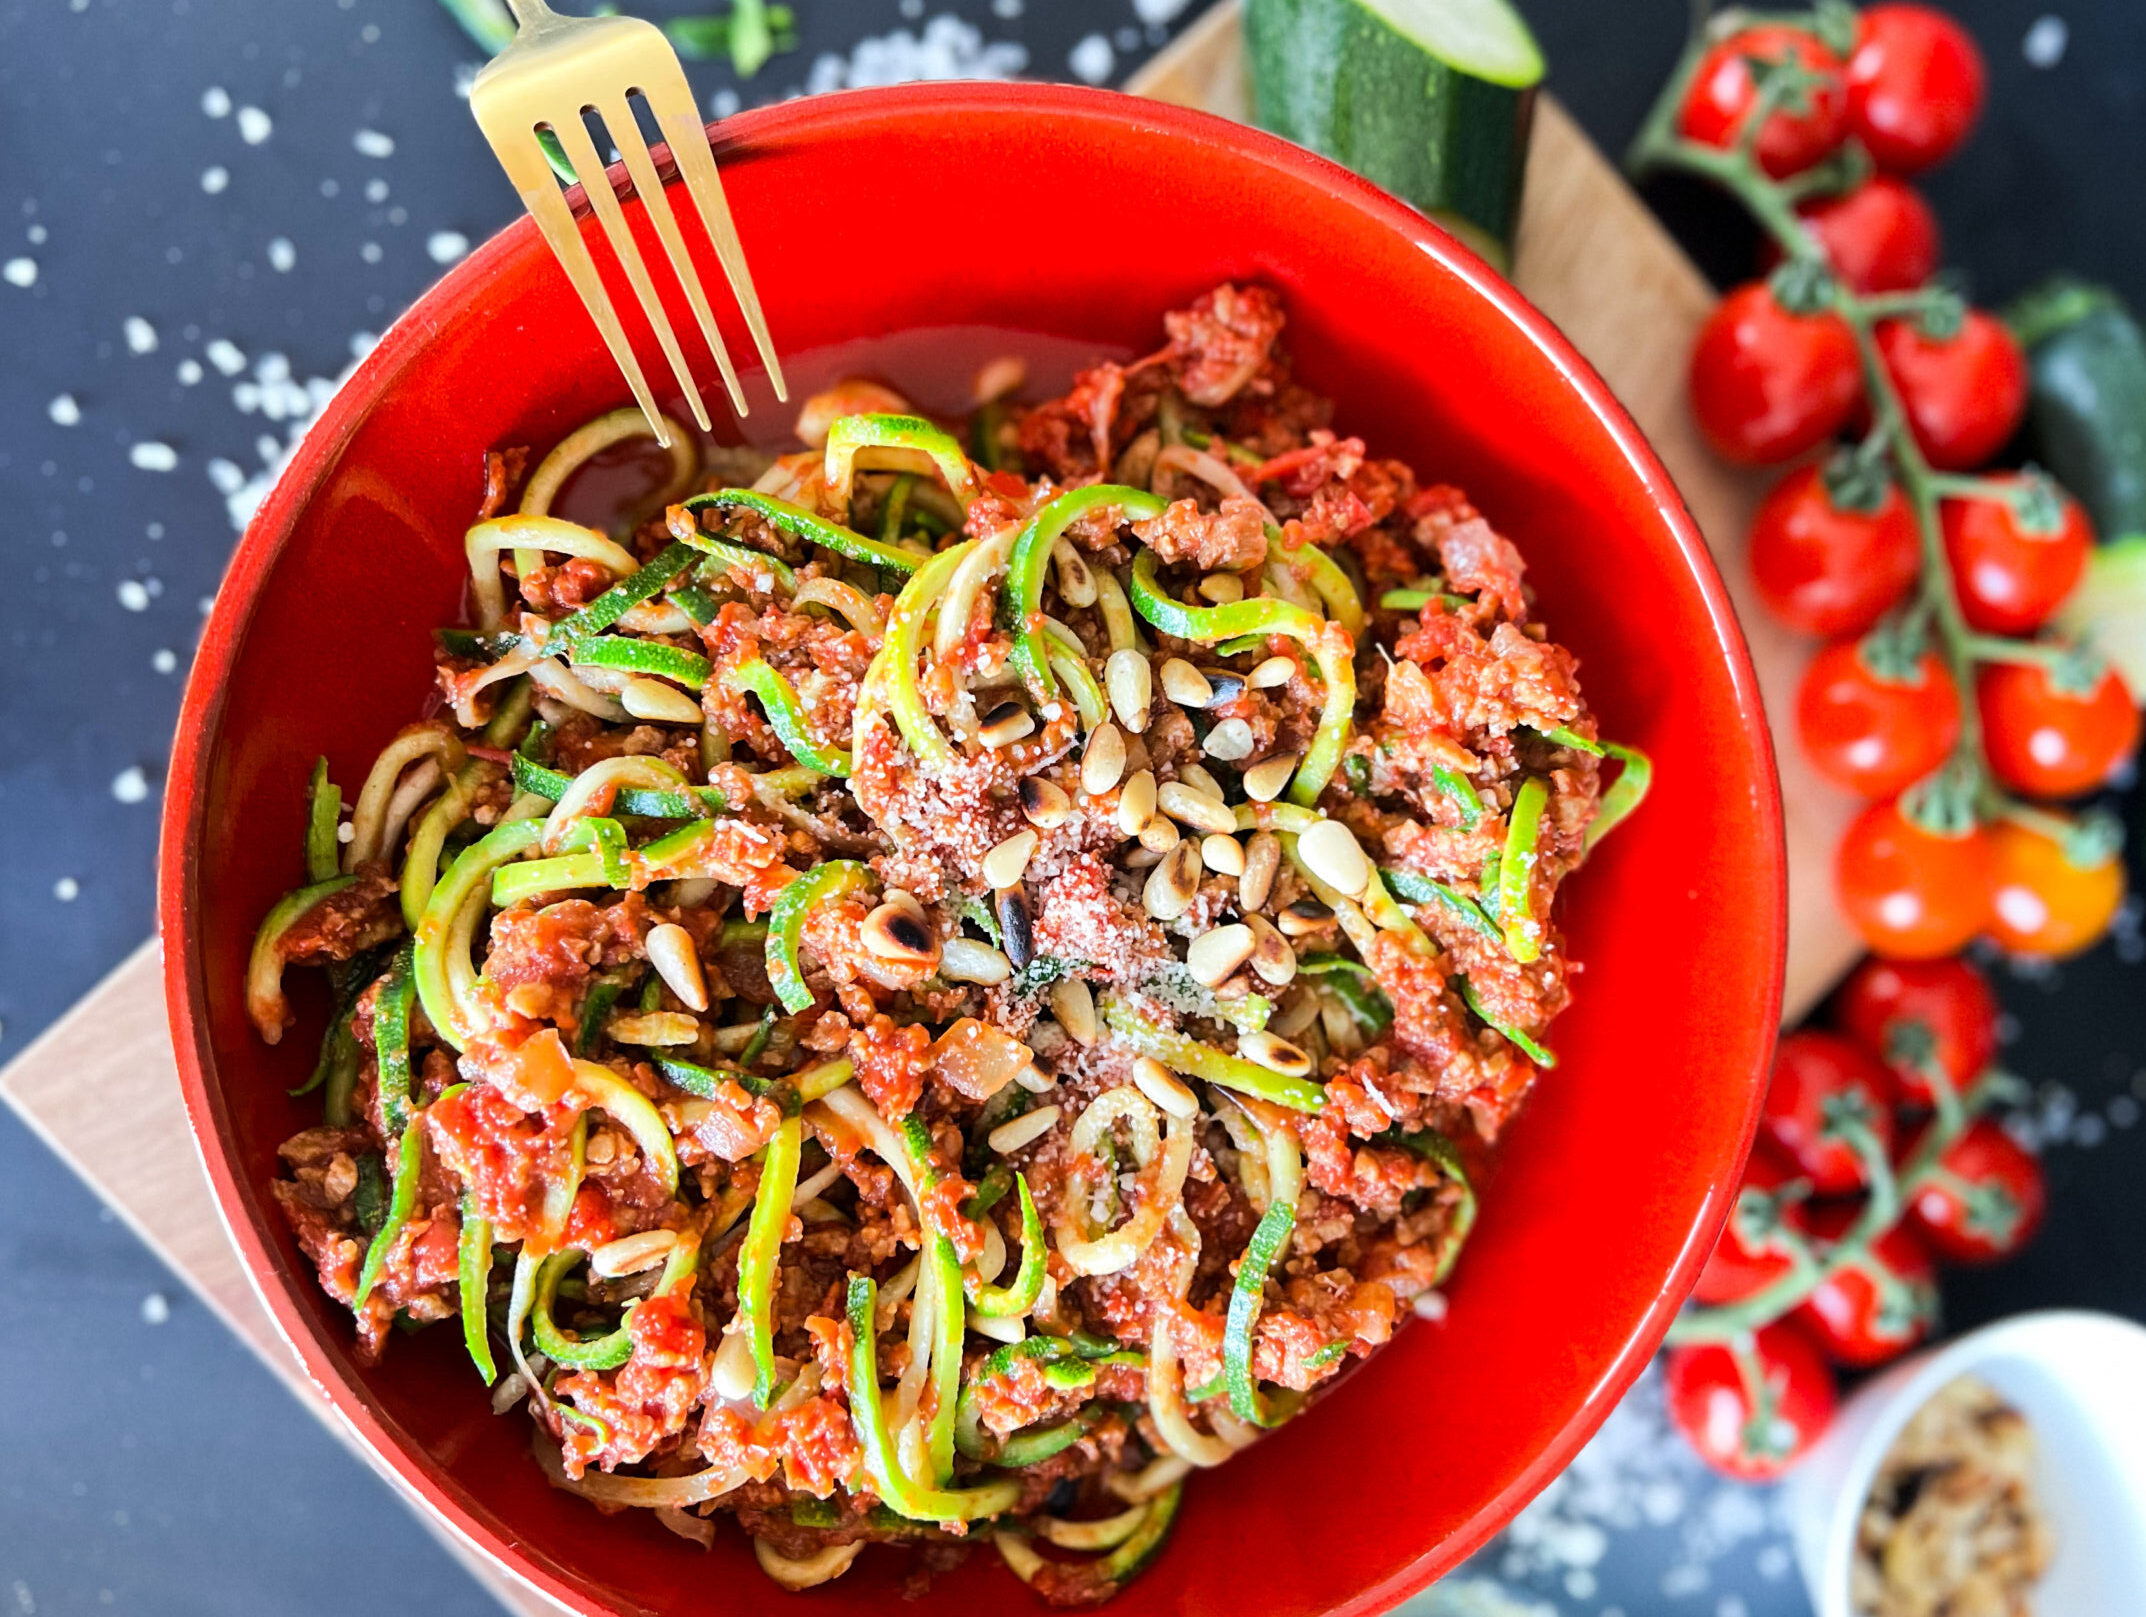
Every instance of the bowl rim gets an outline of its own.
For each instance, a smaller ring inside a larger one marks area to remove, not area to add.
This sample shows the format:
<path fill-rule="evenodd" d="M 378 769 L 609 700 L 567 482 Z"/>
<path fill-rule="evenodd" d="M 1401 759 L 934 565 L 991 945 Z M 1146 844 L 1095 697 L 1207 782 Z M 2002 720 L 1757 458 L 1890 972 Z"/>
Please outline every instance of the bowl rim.
<path fill-rule="evenodd" d="M 510 1532 L 482 1504 L 395 1434 L 362 1385 L 343 1376 L 295 1298 L 268 1282 L 279 1232 L 233 1167 L 233 1140 L 208 1075 L 215 1070 L 199 938 L 199 850 L 206 832 L 209 749 L 251 616 L 300 516 L 380 397 L 398 383 L 436 331 L 470 310 L 501 266 L 545 248 L 526 214 L 501 229 L 433 285 L 391 324 L 304 436 L 235 547 L 186 682 L 168 775 L 159 851 L 157 910 L 169 1023 L 188 1119 L 224 1225 L 241 1254 L 249 1283 L 326 1403 L 375 1463 L 485 1560 L 584 1617 L 606 1617 L 616 1609 L 600 1588 Z M 965 81 L 830 92 L 742 112 L 706 127 L 719 163 L 795 137 L 910 115 L 1030 114 L 1166 136 L 1332 193 L 1403 239 L 1519 329 L 1607 434 L 1652 503 L 1701 599 L 1745 734 L 1757 740 L 1753 808 L 1771 901 L 1762 908 L 1774 942 L 1758 1005 L 1776 1019 L 1786 971 L 1787 883 L 1784 819 L 1772 742 L 1750 656 L 1719 570 L 1658 455 L 1592 365 L 1500 274 L 1430 219 L 1337 164 L 1257 129 L 1192 109 L 1108 90 L 1019 82 Z M 1634 1328 L 1564 1427 L 1505 1488 L 1481 1502 L 1465 1523 L 1386 1578 L 1335 1607 L 1336 1615 L 1378 1612 L 1419 1590 L 1488 1540 L 1574 1458 L 1647 1365 L 1710 1251 L 1734 1193 L 1742 1154 L 1707 1190 L 1690 1239 Z M 1755 1082 L 1745 1101 L 1741 1135 L 1748 1152 L 1765 1086 Z M 631 194 L 622 164 L 606 175 L 620 195 Z M 674 172 L 662 147 L 654 152 L 667 178 Z"/>

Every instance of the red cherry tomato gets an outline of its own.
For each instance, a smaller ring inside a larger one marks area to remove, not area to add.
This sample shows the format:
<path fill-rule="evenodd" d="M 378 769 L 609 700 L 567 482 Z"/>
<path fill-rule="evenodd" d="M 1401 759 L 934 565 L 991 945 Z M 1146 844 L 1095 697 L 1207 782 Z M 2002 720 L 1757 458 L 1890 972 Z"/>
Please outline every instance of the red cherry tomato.
<path fill-rule="evenodd" d="M 1755 1141 L 1735 1204 L 1711 1255 L 1692 1292 L 1695 1299 L 1707 1305 L 1737 1302 L 1783 1276 L 1792 1264 L 1787 1252 L 1772 1236 L 1780 1224 L 1798 1232 L 1803 1228 L 1802 1199 L 1781 1199 L 1776 1194 L 1797 1178 L 1795 1167 L 1786 1156 L 1763 1135 Z"/>
<path fill-rule="evenodd" d="M 1792 1317 L 1804 1325 L 1830 1358 L 1846 1367 L 1871 1367 L 1895 1357 L 1926 1337 L 1938 1317 L 1935 1268 L 1928 1248 L 1904 1222 L 1882 1233 L 1866 1252 L 1820 1283 Z M 1837 1240 L 1860 1215 L 1856 1207 L 1834 1206 L 1812 1211 L 1812 1221 L 1821 1239 Z"/>
<path fill-rule="evenodd" d="M 1829 439 L 1845 424 L 1862 395 L 1855 341 L 1844 321 L 1832 312 L 1803 317 L 1784 311 L 1764 282 L 1752 282 L 1728 293 L 1709 317 L 1694 349 L 1691 382 L 1692 404 L 1698 423 L 1720 455 L 1737 462 L 1763 464 L 1786 460 Z"/>
<path fill-rule="evenodd" d="M 2140 716 L 2119 673 L 2108 667 L 2089 692 L 2067 690 L 2043 665 L 2023 663 L 1991 663 L 1978 674 L 1978 699 L 1989 766 L 2002 784 L 2025 795 L 2046 798 L 2074 797 L 2102 786 L 2114 768 L 2136 750 L 2140 739 Z"/>
<path fill-rule="evenodd" d="M 2054 528 L 2046 532 L 2024 525 L 2009 500 L 1988 498 L 1946 500 L 1942 508 L 1943 537 L 1963 613 L 1971 627 L 1984 633 L 2019 636 L 2036 630 L 2071 592 L 2084 570 L 2094 541 L 2090 521 L 2076 499 L 2060 496 Z M 2018 485 L 2025 480 L 2007 475 L 1999 481 Z"/>
<path fill-rule="evenodd" d="M 1799 209 L 1841 279 L 1855 292 L 1872 293 L 1914 290 L 1929 282 L 1940 264 L 1940 230 L 1935 214 L 1919 192 L 1900 180 L 1882 174 L 1841 196 L 1805 204 Z"/>
<path fill-rule="evenodd" d="M 1991 829 L 1994 873 L 1989 935 L 2013 953 L 2056 958 L 2071 956 L 2089 948 L 2108 932 L 2127 890 L 2122 859 L 2112 851 L 2083 863 L 2076 863 L 2059 840 L 2028 826 L 2003 821 Z"/>
<path fill-rule="evenodd" d="M 1771 489 L 1754 518 L 1749 549 L 1750 564 L 1762 599 L 1778 619 L 1803 632 L 1825 636 L 1861 634 L 1906 594 L 1921 570 L 1916 522 L 1898 486 L 1889 483 L 1877 511 L 1865 512 L 1837 507 L 1817 466 L 1805 466 L 1789 472 Z"/>
<path fill-rule="evenodd" d="M 1869 798 L 1890 798 L 1936 769 L 1950 753 L 1960 730 L 1960 702 L 1953 678 L 1934 653 L 1925 652 L 1907 679 L 1892 679 L 1872 670 L 1860 641 L 1845 638 L 1823 648 L 1808 668 L 1798 695 L 1797 726 L 1806 755 L 1823 776 Z"/>
<path fill-rule="evenodd" d="M 1940 1157 L 1940 1173 L 1913 1195 L 1908 1214 L 1910 1224 L 1939 1259 L 1962 1264 L 1989 1263 L 2022 1249 L 2039 1228 L 2046 1208 L 2046 1190 L 2039 1160 L 1990 1119 L 1976 1119 Z"/>
<path fill-rule="evenodd" d="M 1713 1344 L 1678 1347 L 1667 1356 L 1667 1404 L 1674 1424 L 1702 1459 L 1728 1475 L 1758 1482 L 1776 1477 L 1818 1440 L 1831 1420 L 1837 1403 L 1834 1376 L 1808 1336 L 1792 1322 L 1781 1321 L 1757 1331 L 1740 1362 L 1736 1348 Z"/>
<path fill-rule="evenodd" d="M 1885 1066 L 1860 1046 L 1834 1033 L 1805 1029 L 1780 1039 L 1761 1116 L 1761 1129 L 1821 1195 L 1847 1194 L 1867 1188 L 1870 1179 L 1865 1161 L 1836 1130 L 1837 1125 L 1860 1118 L 1881 1150 L 1889 1151 L 1892 1137 L 1892 1116 L 1884 1101 L 1892 1087 Z"/>
<path fill-rule="evenodd" d="M 1930 831 L 1903 814 L 1896 801 L 1869 805 L 1850 826 L 1836 854 L 1836 887 L 1842 906 L 1872 952 L 1894 958 L 1924 959 L 1958 952 L 1983 928 L 1988 916 L 1991 858 L 1987 834 L 1980 826 L 1957 836 Z"/>
<path fill-rule="evenodd" d="M 1983 58 L 1972 37 L 1955 20 L 1930 7 L 1912 4 L 1879 4 L 1864 10 L 1859 21 L 1857 43 L 1846 65 L 1850 127 L 1881 168 L 1908 175 L 1943 160 L 1963 141 L 1980 115 L 1986 86 Z"/>
<path fill-rule="evenodd" d="M 1859 965 L 1841 989 L 1835 1008 L 1835 1022 L 1844 1032 L 1890 1064 L 1901 1099 L 1917 1105 L 1931 1106 L 1935 1099 L 1923 1062 L 1932 1061 L 1958 1092 L 1989 1066 L 1996 1048 L 1998 1004 L 1986 980 L 1970 963 L 1958 958 L 1900 961 L 1871 958 Z"/>
<path fill-rule="evenodd" d="M 1775 24 L 1762 24 L 1738 32 L 1714 46 L 1700 63 L 1682 111 L 1681 130 L 1688 139 L 1725 149 L 1738 143 L 1758 95 L 1751 63 L 1793 61 L 1819 76 L 1767 117 L 1754 148 L 1761 167 L 1776 179 L 1811 166 L 1838 148 L 1847 131 L 1847 101 L 1842 62 L 1809 31 Z"/>
<path fill-rule="evenodd" d="M 2027 402 L 2028 374 L 2024 353 L 2003 323 L 1984 311 L 1969 310 L 1957 335 L 1943 340 L 1927 338 L 1911 320 L 1882 321 L 1875 332 L 1883 361 L 1900 393 L 1915 440 L 1933 467 L 1967 471 L 1991 460 L 2018 428 Z"/>

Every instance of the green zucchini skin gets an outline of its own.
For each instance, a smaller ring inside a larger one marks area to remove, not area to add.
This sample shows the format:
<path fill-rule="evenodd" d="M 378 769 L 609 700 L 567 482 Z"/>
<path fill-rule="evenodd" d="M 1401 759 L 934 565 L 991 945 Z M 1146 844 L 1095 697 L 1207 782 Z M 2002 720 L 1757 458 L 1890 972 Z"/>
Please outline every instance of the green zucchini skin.
<path fill-rule="evenodd" d="M 2028 350 L 2030 387 L 2027 428 L 2033 455 L 2084 505 L 2103 543 L 2125 536 L 2146 534 L 2146 332 L 2115 292 L 2060 277 L 2028 292 L 2008 312 L 2008 319 Z"/>
<path fill-rule="evenodd" d="M 1444 64 L 1389 26 L 1358 0 L 1246 0 L 1244 23 L 1258 125 L 1335 160 L 1430 215 L 1501 267 L 1507 265 L 1518 208 L 1536 89 L 1495 85 Z"/>

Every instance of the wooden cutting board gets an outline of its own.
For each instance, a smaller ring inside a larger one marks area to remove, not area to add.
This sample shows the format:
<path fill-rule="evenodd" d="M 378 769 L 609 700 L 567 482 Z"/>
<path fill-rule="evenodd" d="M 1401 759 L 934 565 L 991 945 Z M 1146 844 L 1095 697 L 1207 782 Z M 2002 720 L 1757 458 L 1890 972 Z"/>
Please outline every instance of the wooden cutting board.
<path fill-rule="evenodd" d="M 1713 298 L 1702 277 L 1563 110 L 1546 97 L 1538 106 L 1514 280 L 1595 365 L 1653 442 L 1707 538 L 1741 616 L 1770 712 L 1786 715 L 1807 648 L 1758 613 L 1741 539 L 1764 483 L 1714 462 L 1696 435 L 1683 404 L 1684 359 Z M 185 1119 L 164 1015 L 159 948 L 153 941 L 141 948 L 0 1073 L 0 1094 L 338 1436 L 352 1440 L 272 1323 L 224 1230 Z M 1831 906 L 1827 873 L 1831 849 L 1853 805 L 1811 777 L 1777 718 L 1776 735 L 1787 809 L 1791 915 L 1786 1016 L 1798 1019 L 1852 961 L 1859 948 Z M 1213 9 L 1128 83 L 1134 92 L 1244 120 L 1248 107 L 1235 4 Z M 533 1616 L 559 1609 L 490 1564 L 420 1508 L 419 1516 L 507 1609 Z"/>

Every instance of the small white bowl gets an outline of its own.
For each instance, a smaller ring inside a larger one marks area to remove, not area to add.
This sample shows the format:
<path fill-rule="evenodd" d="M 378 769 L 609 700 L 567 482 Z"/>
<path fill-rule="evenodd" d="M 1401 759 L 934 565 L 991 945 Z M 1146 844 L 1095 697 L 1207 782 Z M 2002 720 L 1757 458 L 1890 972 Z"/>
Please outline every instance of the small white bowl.
<path fill-rule="evenodd" d="M 2016 1316 L 1905 1360 L 1869 1382 L 1844 1404 L 1824 1438 L 1788 1476 L 1783 1485 L 1798 1560 L 1818 1617 L 1858 1617 L 1850 1599 L 1850 1575 L 1858 1521 L 1883 1458 L 1908 1420 L 1936 1391 L 1964 1373 L 1977 1376 L 2023 1413 L 2036 1443 L 2038 1493 L 2055 1537 L 2054 1560 L 2036 1592 L 2035 1608 L 2064 1617 L 2138 1617 L 2146 1603 L 2146 1327 L 2116 1317 L 2081 1311 L 2049 1311 Z"/>

